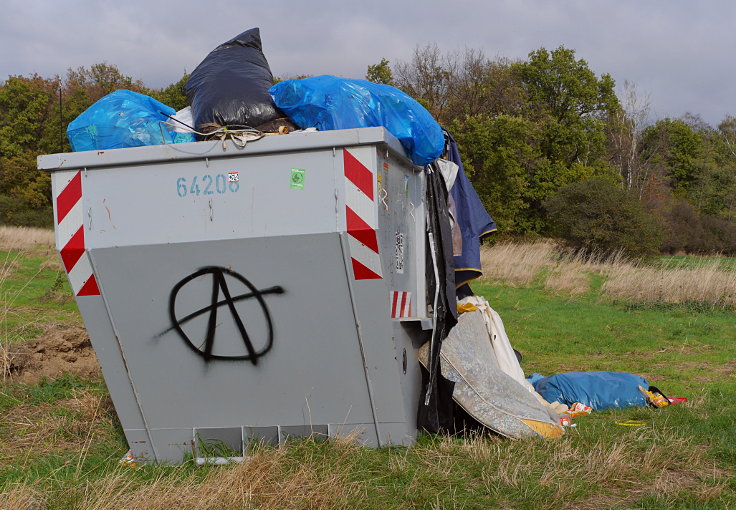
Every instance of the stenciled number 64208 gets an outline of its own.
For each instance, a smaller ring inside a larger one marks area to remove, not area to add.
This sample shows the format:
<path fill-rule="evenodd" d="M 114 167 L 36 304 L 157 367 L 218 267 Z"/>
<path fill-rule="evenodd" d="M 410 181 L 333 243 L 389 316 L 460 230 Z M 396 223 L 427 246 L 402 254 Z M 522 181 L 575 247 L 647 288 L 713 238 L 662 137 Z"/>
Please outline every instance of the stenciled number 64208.
<path fill-rule="evenodd" d="M 238 191 L 240 186 L 239 182 L 228 182 L 228 177 L 224 174 L 218 174 L 214 176 L 206 174 L 200 177 L 195 175 L 189 183 L 185 177 L 179 177 L 176 181 L 176 187 L 178 196 L 183 198 L 189 195 L 199 196 L 202 195 L 224 194 L 228 190 L 233 193 Z"/>

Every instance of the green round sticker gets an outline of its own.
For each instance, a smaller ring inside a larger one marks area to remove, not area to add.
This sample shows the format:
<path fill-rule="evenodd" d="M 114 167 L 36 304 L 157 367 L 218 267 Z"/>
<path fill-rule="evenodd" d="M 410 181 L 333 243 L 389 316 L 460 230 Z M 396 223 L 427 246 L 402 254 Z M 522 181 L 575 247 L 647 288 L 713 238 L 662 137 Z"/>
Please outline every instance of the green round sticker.
<path fill-rule="evenodd" d="M 291 168 L 290 187 L 293 189 L 303 189 L 304 185 L 304 176 L 305 170 L 301 169 Z"/>

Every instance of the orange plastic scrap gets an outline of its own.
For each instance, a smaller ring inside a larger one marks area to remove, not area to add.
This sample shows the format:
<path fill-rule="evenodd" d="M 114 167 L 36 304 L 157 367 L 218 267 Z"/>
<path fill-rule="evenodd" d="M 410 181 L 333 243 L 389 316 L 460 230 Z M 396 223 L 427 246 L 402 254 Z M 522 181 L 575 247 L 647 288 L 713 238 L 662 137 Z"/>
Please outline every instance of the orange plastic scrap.
<path fill-rule="evenodd" d="M 585 415 L 591 414 L 592 410 L 592 407 L 583 404 L 576 401 L 570 408 L 567 412 L 572 418 L 577 417 Z"/>
<path fill-rule="evenodd" d="M 120 459 L 119 463 L 122 465 L 127 466 L 133 467 L 137 466 L 137 464 L 136 460 L 131 451 L 128 451 L 124 457 Z"/>

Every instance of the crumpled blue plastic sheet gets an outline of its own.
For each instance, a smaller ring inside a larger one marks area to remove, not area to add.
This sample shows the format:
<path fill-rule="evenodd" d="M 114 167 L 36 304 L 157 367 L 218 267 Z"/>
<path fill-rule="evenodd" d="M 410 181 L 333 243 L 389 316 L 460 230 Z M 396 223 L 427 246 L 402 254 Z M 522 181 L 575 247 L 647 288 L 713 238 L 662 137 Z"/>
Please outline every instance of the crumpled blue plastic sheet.
<path fill-rule="evenodd" d="M 591 371 L 589 372 L 573 372 L 557 374 L 549 377 L 538 378 L 532 383 L 536 391 L 548 402 L 560 402 L 569 406 L 577 402 L 591 407 L 596 411 L 612 408 L 625 408 L 639 406 L 646 406 L 646 398 L 637 387 L 641 386 L 648 390 L 649 385 L 646 379 L 637 375 L 623 372 Z"/>
<path fill-rule="evenodd" d="M 160 123 L 169 120 L 167 115 L 173 116 L 177 111 L 149 96 L 124 89 L 120 89 L 100 99 L 68 125 L 67 134 L 73 151 L 102 150 L 130 147 L 188 142 L 196 141 L 193 133 L 177 133 L 169 126 Z"/>
<path fill-rule="evenodd" d="M 414 164 L 422 166 L 430 163 L 440 156 L 444 147 L 444 139 L 442 129 L 428 111 L 416 101 L 395 87 L 362 80 L 341 78 L 329 75 L 324 75 L 304 79 L 283 81 L 269 89 L 276 105 L 298 126 L 303 129 L 314 127 L 320 130 L 331 130 L 383 126 L 399 140 Z"/>

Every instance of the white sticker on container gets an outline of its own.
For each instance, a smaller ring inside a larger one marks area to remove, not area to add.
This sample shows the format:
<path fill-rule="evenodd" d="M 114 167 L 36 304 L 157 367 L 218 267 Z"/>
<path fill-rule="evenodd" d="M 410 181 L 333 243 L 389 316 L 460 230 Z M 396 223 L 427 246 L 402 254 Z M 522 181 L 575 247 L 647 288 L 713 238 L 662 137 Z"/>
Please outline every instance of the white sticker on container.
<path fill-rule="evenodd" d="M 404 274 L 404 234 L 398 231 L 396 232 L 395 251 L 395 270 L 397 274 Z"/>
<path fill-rule="evenodd" d="M 228 182 L 232 183 L 237 182 L 239 182 L 239 173 L 237 172 L 228 172 L 227 177 L 228 175 Z"/>

